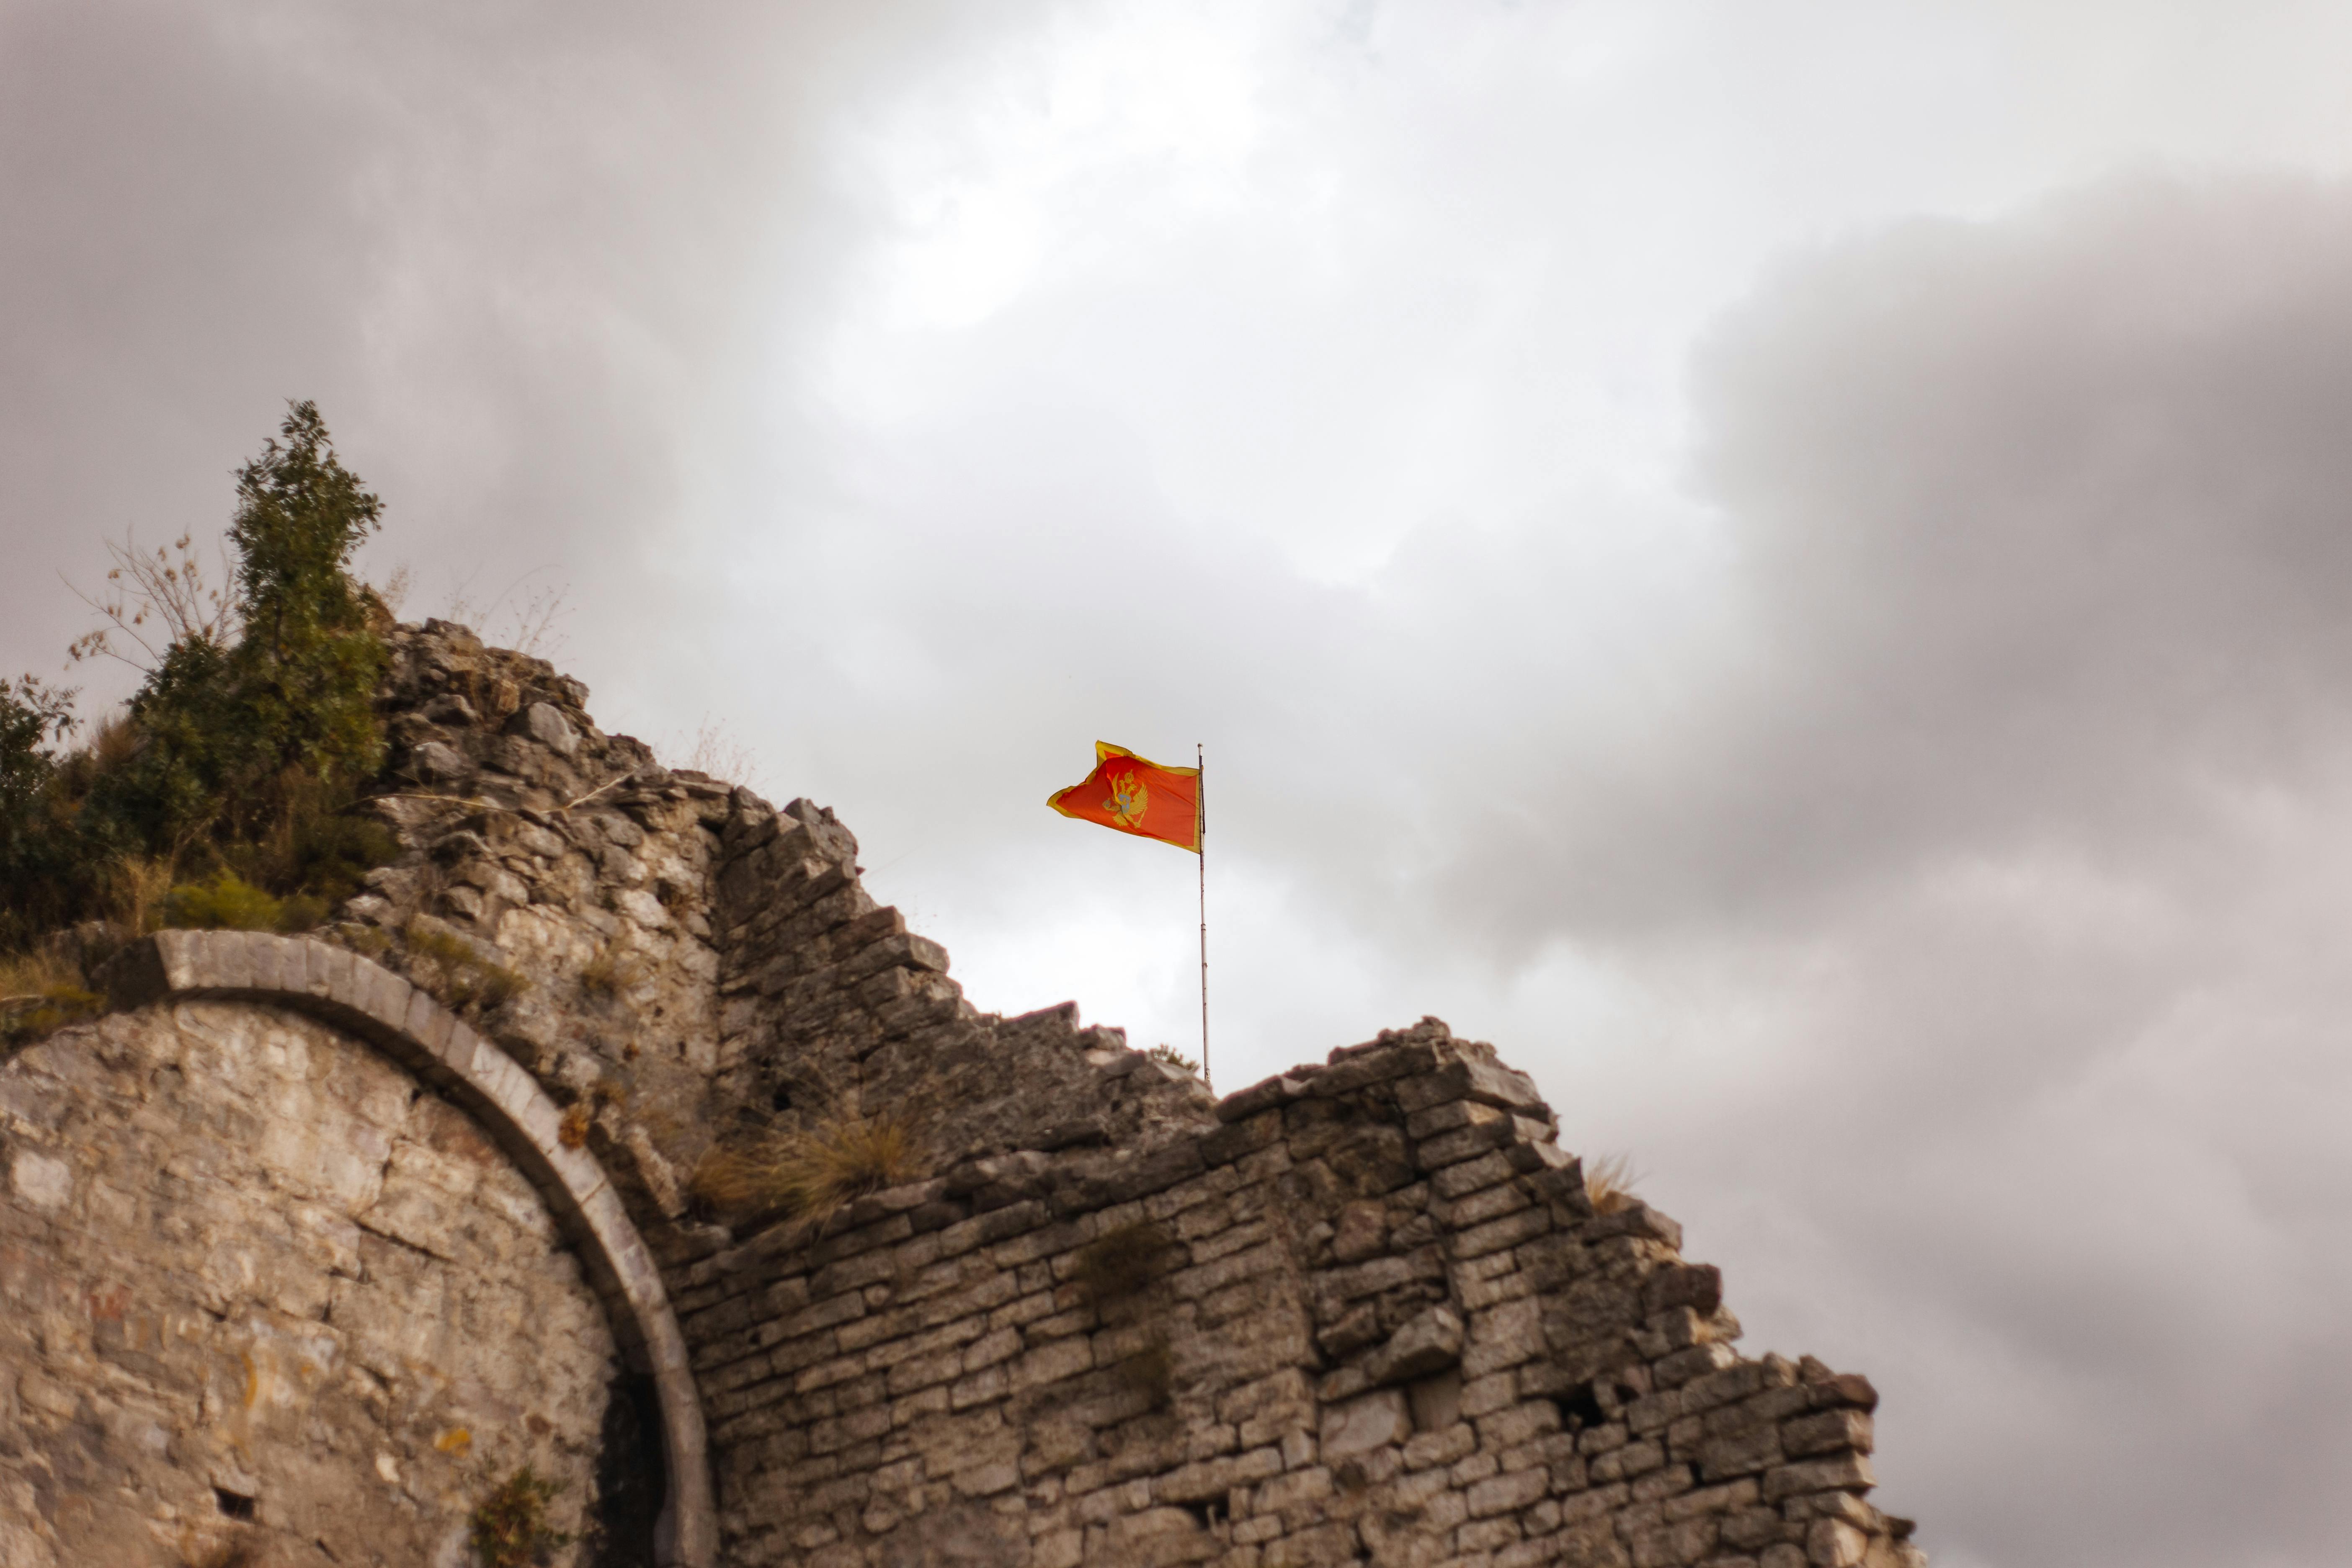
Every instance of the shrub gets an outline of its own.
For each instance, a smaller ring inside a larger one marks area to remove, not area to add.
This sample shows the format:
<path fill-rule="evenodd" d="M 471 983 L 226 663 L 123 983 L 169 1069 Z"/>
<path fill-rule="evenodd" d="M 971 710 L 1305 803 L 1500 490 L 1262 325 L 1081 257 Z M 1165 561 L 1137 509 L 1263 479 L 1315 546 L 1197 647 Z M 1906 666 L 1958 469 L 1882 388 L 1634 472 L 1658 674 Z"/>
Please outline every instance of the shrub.
<path fill-rule="evenodd" d="M 547 1519 L 548 1506 L 562 1487 L 539 1478 L 528 1464 L 515 1471 L 473 1510 L 469 1520 L 469 1542 L 484 1568 L 525 1568 L 574 1541 L 574 1536 L 551 1529 Z"/>
<path fill-rule="evenodd" d="M 59 690 L 28 675 L 11 682 L 0 682 L 0 856 L 21 851 L 25 836 L 36 829 L 38 805 L 58 766 L 52 745 L 70 731 L 77 722 L 71 713 L 72 690 Z"/>
<path fill-rule="evenodd" d="M 220 851 L 241 873 L 258 884 L 312 900 L 324 908 L 359 892 L 366 873 L 398 858 L 401 848 L 397 837 L 378 821 L 352 814 L 349 795 L 298 768 L 289 768 L 271 784 L 276 814 L 262 824 L 255 838 Z"/>
<path fill-rule="evenodd" d="M 698 1166 L 692 1184 L 695 1194 L 711 1208 L 724 1214 L 747 1215 L 778 1210 L 821 1223 L 856 1197 L 913 1181 L 919 1174 L 910 1136 L 903 1122 L 887 1116 L 835 1119 L 802 1132 L 773 1131 L 731 1145 L 715 1146 Z"/>
<path fill-rule="evenodd" d="M 27 675 L 13 682 L 0 681 L 0 948 L 28 945 L 40 932 L 71 922 L 89 901 L 94 884 L 94 861 L 76 829 L 61 778 L 62 762 L 56 748 L 76 725 L 70 710 L 73 692 L 50 687 Z"/>
<path fill-rule="evenodd" d="M 242 879 L 225 868 L 205 881 L 175 886 L 162 900 L 160 913 L 162 925 L 171 928 L 214 930 L 273 931 L 283 929 L 288 911 L 284 902 Z"/>

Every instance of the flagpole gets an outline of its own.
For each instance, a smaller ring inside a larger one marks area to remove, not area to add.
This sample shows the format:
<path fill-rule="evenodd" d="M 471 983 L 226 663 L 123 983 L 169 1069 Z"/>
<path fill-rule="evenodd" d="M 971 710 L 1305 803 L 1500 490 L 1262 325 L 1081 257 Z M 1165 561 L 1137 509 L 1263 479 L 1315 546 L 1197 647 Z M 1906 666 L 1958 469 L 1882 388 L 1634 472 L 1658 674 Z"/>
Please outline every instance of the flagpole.
<path fill-rule="evenodd" d="M 1203 1082 L 1213 1088 L 1209 1038 L 1207 931 L 1205 910 L 1205 784 L 1204 746 L 1196 742 L 1196 853 L 1199 875 L 1202 1064 Z"/>

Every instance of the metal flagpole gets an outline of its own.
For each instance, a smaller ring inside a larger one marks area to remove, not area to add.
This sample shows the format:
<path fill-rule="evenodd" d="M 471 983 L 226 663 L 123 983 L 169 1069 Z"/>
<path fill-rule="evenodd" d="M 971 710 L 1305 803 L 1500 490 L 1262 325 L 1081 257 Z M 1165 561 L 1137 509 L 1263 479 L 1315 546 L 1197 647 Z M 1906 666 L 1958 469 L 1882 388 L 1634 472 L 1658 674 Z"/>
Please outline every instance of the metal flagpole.
<path fill-rule="evenodd" d="M 1213 1088 L 1210 1051 L 1208 998 L 1208 962 L 1205 908 L 1205 784 L 1204 746 L 1196 742 L 1196 856 L 1199 862 L 1202 1071 L 1203 1082 Z"/>

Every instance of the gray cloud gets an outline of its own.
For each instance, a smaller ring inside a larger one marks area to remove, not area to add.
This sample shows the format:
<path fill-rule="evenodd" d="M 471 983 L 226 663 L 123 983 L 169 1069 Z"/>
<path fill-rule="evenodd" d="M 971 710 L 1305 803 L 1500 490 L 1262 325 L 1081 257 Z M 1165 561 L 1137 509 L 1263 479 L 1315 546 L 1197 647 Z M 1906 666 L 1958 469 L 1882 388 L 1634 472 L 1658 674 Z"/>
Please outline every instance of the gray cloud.
<path fill-rule="evenodd" d="M 2352 313 L 2338 282 L 2352 254 L 2352 191 L 2288 181 L 2119 183 L 1993 225 L 1917 225 L 1794 268 L 1727 324 L 1707 358 L 1707 476 L 1738 535 L 1747 647 L 1693 728 L 1632 763 L 1634 783 L 1563 857 L 1515 882 L 1498 847 L 1456 885 L 1515 888 L 1514 909 L 1624 944 L 1628 885 L 1656 881 L 1630 951 L 1671 973 L 1710 949 L 1750 966 L 1736 994 L 1782 1060 L 1674 1143 L 1725 1186 L 1753 1185 L 1771 1232 L 1834 1226 L 1822 1267 L 1888 1321 L 1870 1330 L 1947 1426 L 1888 1426 L 1932 1458 L 1920 1508 L 1985 1562 L 2106 1561 L 2126 1516 L 2137 1561 L 2326 1560 L 2345 1551 L 2347 1525 L 2321 1478 L 2352 1456 L 2333 1340 L 2352 1281 L 2342 1245 L 2352 1161 L 2321 1127 L 2352 1104 L 2336 1028 L 2348 984 L 2327 933 L 2343 928 L 2351 672 L 2334 590 L 2350 564 Z M 1806 1147 L 1773 1151 L 1748 1128 L 1816 1125 Z M 1758 1268 L 1765 1247 L 1731 1237 L 1723 1251 Z"/>
<path fill-rule="evenodd" d="M 651 30 L 630 6 L 461 6 L 328 11 L 299 5 L 23 5 L 0 10 L 0 178 L 11 212 L 0 246 L 10 305 L 0 320 L 0 353 L 12 367 L 0 451 L 11 478 L 4 523 L 21 574 L 0 647 L 12 665 L 46 668 L 85 618 L 79 604 L 40 584 L 100 575 L 94 539 L 134 527 L 153 542 L 226 521 L 228 469 L 260 444 L 289 398 L 317 397 L 350 459 L 392 503 L 378 570 L 412 562 L 422 611 L 462 580 L 478 604 L 541 567 L 600 619 L 644 607 L 662 579 L 645 571 L 699 494 L 693 469 L 737 443 L 761 356 L 825 303 L 844 245 L 862 232 L 854 193 L 829 185 L 825 117 L 882 68 L 916 72 L 965 36 L 953 16 L 927 6 L 709 8 L 691 27 Z"/>
<path fill-rule="evenodd" d="M 836 805 L 863 836 L 876 884 L 947 941 L 984 1005 L 1079 997 L 1147 1040 L 1189 1029 L 1192 865 L 1043 813 L 1098 737 L 1169 753 L 1210 742 L 1223 1085 L 1432 1010 L 1534 1067 L 1579 1147 L 1630 1149 L 1765 1345 L 1867 1367 L 1883 1385 L 1886 1496 L 1948 1565 L 2338 1562 L 2352 1525 L 2330 1482 L 2351 1457 L 2337 1328 L 2352 1300 L 2341 932 L 2352 874 L 2344 620 L 2352 194 L 2289 175 L 2145 174 L 2021 198 L 2143 152 L 2341 166 L 2332 37 L 2308 17 L 2231 11 L 2221 73 L 2199 7 L 1954 9 L 1899 24 L 1881 8 L 1027 5 L 712 6 L 678 26 L 625 8 L 17 5 L 0 7 L 0 668 L 49 668 L 87 617 L 54 576 L 97 577 L 100 536 L 212 526 L 284 397 L 313 395 L 391 510 L 377 561 L 417 565 L 416 613 L 468 573 L 482 598 L 535 567 L 573 586 L 571 653 L 607 721 L 662 739 L 718 716 L 757 751 L 766 786 Z M 2089 114 L 2073 89 L 2129 34 L 2134 68 Z"/>

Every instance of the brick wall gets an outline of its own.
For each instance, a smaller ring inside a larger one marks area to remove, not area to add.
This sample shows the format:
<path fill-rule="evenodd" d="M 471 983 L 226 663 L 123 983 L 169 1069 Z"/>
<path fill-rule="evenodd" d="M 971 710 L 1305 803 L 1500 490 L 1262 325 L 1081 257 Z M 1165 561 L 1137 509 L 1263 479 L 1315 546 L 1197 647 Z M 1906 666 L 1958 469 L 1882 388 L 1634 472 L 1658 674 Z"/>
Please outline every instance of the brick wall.
<path fill-rule="evenodd" d="M 1909 1527 L 1870 1506 L 1871 1385 L 1813 1363 L 1737 1357 L 1716 1270 L 1681 1260 L 1675 1225 L 1636 1202 L 1598 1215 L 1529 1080 L 1428 1021 L 1226 1099 L 1209 1130 L 1133 1151 L 1020 1152 L 967 1162 L 936 1180 L 865 1198 L 822 1226 L 776 1226 L 681 1271 L 674 1289 L 710 1418 L 728 1562 L 830 1568 L 947 1563 L 1001 1568 L 1214 1563 L 1234 1568 L 1394 1564 L 1912 1568 Z"/>

